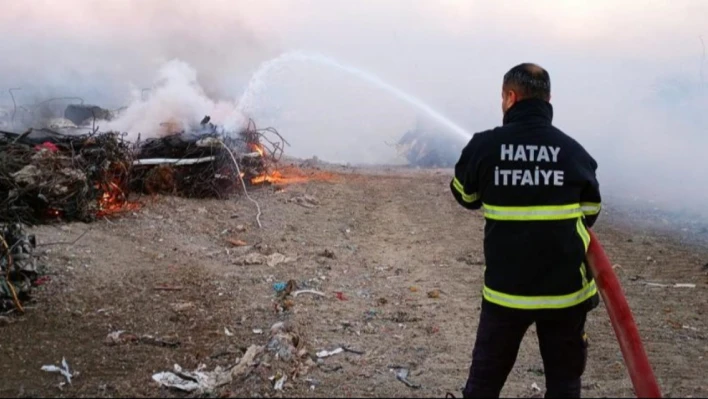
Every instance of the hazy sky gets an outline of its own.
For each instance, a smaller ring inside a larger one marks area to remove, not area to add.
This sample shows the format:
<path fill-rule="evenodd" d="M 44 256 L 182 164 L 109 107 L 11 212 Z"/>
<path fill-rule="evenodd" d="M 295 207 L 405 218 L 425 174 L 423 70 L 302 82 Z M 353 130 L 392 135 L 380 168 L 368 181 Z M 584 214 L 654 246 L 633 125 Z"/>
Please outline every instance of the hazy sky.
<path fill-rule="evenodd" d="M 16 95 L 20 103 L 32 103 L 54 96 L 83 96 L 86 101 L 113 107 L 127 105 L 145 88 L 167 78 L 172 88 L 157 92 L 152 103 L 135 105 L 126 124 L 144 129 L 170 116 L 198 121 L 208 111 L 227 119 L 234 116 L 233 103 L 239 99 L 260 64 L 288 50 L 318 53 L 374 73 L 383 80 L 419 98 L 472 132 L 500 124 L 500 85 L 503 73 L 517 63 L 531 61 L 546 67 L 551 74 L 557 126 L 578 139 L 598 159 L 603 185 L 617 194 L 699 204 L 708 200 L 708 171 L 701 160 L 708 141 L 708 95 L 701 79 L 702 46 L 699 36 L 708 37 L 708 0 L 638 1 L 538 0 L 534 1 L 412 0 L 223 0 L 101 0 L 25 1 L 0 0 L 0 54 L 0 88 L 23 87 Z M 275 65 L 248 97 L 258 123 L 276 126 L 291 142 L 290 154 L 346 162 L 390 162 L 396 153 L 387 143 L 395 142 L 422 114 L 383 90 L 334 68 L 311 62 L 295 61 Z M 13 108 L 7 94 L 0 101 L 2 107 Z"/>

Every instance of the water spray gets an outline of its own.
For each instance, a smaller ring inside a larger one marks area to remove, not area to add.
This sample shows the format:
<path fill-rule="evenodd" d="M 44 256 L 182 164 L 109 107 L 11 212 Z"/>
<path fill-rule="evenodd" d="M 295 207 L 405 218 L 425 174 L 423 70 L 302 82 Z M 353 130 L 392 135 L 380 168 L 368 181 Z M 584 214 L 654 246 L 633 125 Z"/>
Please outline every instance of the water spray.
<path fill-rule="evenodd" d="M 297 61 L 313 62 L 346 72 L 387 91 L 403 101 L 419 109 L 466 141 L 470 140 L 472 136 L 469 132 L 426 104 L 421 100 L 384 81 L 376 75 L 354 67 L 342 64 L 335 60 L 319 54 L 308 54 L 298 51 L 292 51 L 283 54 L 263 64 L 254 74 L 238 103 L 238 107 L 241 112 L 247 114 L 249 109 L 252 105 L 254 96 L 265 86 L 265 78 L 279 66 L 288 62 Z"/>
<path fill-rule="evenodd" d="M 595 234 L 589 230 L 591 238 L 588 254 L 588 263 L 607 309 L 611 323 L 615 332 L 636 396 L 640 398 L 661 398 L 660 389 L 645 351 L 630 309 L 619 282 L 605 253 Z"/>

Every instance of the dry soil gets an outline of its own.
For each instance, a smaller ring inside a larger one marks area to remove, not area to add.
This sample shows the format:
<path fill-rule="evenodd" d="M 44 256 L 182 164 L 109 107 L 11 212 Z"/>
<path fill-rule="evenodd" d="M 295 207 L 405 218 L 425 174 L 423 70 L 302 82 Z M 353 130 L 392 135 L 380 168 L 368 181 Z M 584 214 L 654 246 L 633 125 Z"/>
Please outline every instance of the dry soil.
<path fill-rule="evenodd" d="M 483 217 L 458 206 L 448 191 L 449 170 L 412 171 L 392 168 L 360 169 L 337 167 L 335 179 L 251 190 L 262 210 L 262 229 L 255 222 L 255 204 L 242 197 L 231 200 L 192 200 L 170 197 L 148 199 L 140 210 L 89 224 L 74 223 L 33 228 L 42 246 L 37 249 L 51 279 L 37 290 L 25 316 L 11 315 L 0 328 L 0 396 L 94 396 L 181 397 L 187 394 L 158 386 L 152 379 L 153 373 L 172 370 L 174 363 L 191 370 L 203 363 L 207 369 L 235 364 L 249 345 L 267 345 L 271 325 L 285 320 L 296 333 L 303 356 L 287 362 L 266 351 L 246 376 L 218 389 L 212 396 L 444 397 L 446 391 L 459 395 L 466 378 L 478 320 L 483 263 L 482 248 Z M 681 243 L 670 235 L 632 226 L 631 219 L 609 203 L 595 229 L 614 263 L 665 396 L 708 397 L 708 249 L 699 245 Z M 630 397 L 634 394 L 606 311 L 602 306 L 591 313 L 587 326 L 590 342 L 588 367 L 583 382 L 584 397 Z M 533 326 L 526 336 L 515 367 L 502 394 L 506 396 L 538 397 L 544 388 L 543 370 Z M 141 343 L 106 345 L 107 335 L 120 329 L 138 335 L 149 334 L 180 345 L 175 347 Z M 300 288 L 323 291 L 324 297 L 307 294 L 285 300 L 278 297 L 273 284 L 293 280 Z M 77 374 L 70 385 L 62 385 L 63 377 L 40 370 L 44 364 L 58 364 L 63 357 Z M 364 353 L 344 352 L 313 363 L 317 351 L 345 346 Z M 301 374 L 287 379 L 283 391 L 275 391 L 270 377 L 296 370 Z M 393 367 L 409 368 L 411 382 L 422 388 L 412 389 L 396 379 Z M 674 283 L 695 283 L 695 288 L 673 288 Z M 73 240 L 89 229 L 75 244 L 56 244 Z M 240 240 L 247 245 L 238 247 L 228 241 Z"/>

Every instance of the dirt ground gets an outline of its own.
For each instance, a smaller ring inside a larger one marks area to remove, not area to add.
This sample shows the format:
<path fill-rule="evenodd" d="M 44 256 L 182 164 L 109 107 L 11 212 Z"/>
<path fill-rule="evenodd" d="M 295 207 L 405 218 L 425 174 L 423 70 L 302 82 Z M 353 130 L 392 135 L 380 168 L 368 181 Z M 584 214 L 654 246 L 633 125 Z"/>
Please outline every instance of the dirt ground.
<path fill-rule="evenodd" d="M 0 329 L 0 396 L 183 397 L 185 393 L 161 387 L 151 379 L 154 373 L 172 370 L 174 363 L 189 371 L 204 363 L 206 370 L 234 365 L 250 345 L 267 346 L 271 326 L 280 321 L 288 322 L 303 352 L 286 361 L 267 350 L 235 381 L 219 388 L 212 396 L 443 397 L 447 391 L 459 395 L 467 375 L 478 319 L 483 264 L 482 247 L 483 217 L 458 206 L 448 191 L 449 171 L 420 171 L 379 168 L 375 171 L 341 167 L 333 180 L 290 185 L 282 189 L 267 186 L 251 192 L 262 208 L 262 230 L 255 224 L 255 205 L 244 198 L 232 200 L 190 200 L 164 196 L 150 200 L 138 211 L 95 223 L 43 226 L 33 229 L 40 243 L 56 243 L 37 248 L 52 280 L 38 289 L 24 316 L 11 315 Z M 665 397 L 708 397 L 708 248 L 674 241 L 671 236 L 632 226 L 630 220 L 610 203 L 595 229 L 617 270 Z M 605 309 L 601 306 L 588 317 L 589 361 L 583 384 L 584 397 L 632 397 L 633 391 Z M 544 389 L 543 369 L 533 326 L 527 336 L 502 395 L 520 397 L 540 397 L 534 386 Z M 107 345 L 107 335 L 119 330 L 156 336 L 180 346 L 161 346 L 145 342 Z M 322 297 L 307 293 L 281 301 L 273 284 L 295 280 L 298 289 L 315 289 L 326 294 Z M 43 365 L 60 363 L 63 357 L 77 374 L 70 385 L 61 385 L 62 376 L 40 370 Z M 363 353 L 343 352 L 316 362 L 316 352 L 343 346 Z M 392 368 L 407 367 L 416 390 L 397 380 Z M 274 390 L 270 377 L 288 373 L 283 392 Z M 695 288 L 646 285 L 650 283 L 693 283 Z M 91 228 L 76 244 L 55 244 L 72 241 Z M 226 240 L 242 240 L 247 246 L 235 246 Z"/>

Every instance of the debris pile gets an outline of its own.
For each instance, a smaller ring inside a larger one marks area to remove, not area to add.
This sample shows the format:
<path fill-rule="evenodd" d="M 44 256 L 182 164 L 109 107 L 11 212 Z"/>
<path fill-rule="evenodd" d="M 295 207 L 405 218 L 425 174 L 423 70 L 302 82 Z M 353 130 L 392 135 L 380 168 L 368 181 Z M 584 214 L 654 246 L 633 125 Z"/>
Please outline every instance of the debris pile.
<path fill-rule="evenodd" d="M 232 366 L 215 366 L 212 371 L 206 371 L 210 368 L 205 364 L 200 364 L 194 371 L 187 371 L 177 364 L 173 365 L 173 371 L 168 371 L 156 373 L 151 378 L 161 386 L 199 395 L 219 395 L 220 388 L 233 383 L 239 383 L 252 376 L 269 382 L 274 390 L 281 391 L 285 388 L 285 384 L 296 381 L 318 365 L 305 346 L 304 341 L 292 326 L 286 323 L 279 322 L 271 327 L 268 343 L 264 346 L 251 345 L 241 357 L 231 362 Z"/>
<path fill-rule="evenodd" d="M 418 127 L 405 133 L 396 145 L 398 152 L 403 155 L 411 166 L 427 168 L 433 168 L 440 167 L 445 168 L 454 167 L 459 158 L 463 145 L 454 137 L 450 135 L 432 131 Z"/>
<path fill-rule="evenodd" d="M 210 117 L 206 116 L 198 126 L 188 131 L 175 132 L 163 137 L 130 143 L 124 140 L 122 135 L 114 132 L 99 133 L 97 126 L 87 134 L 65 134 L 46 128 L 29 130 L 23 134 L 0 131 L 0 222 L 34 225 L 54 220 L 91 222 L 97 218 L 129 209 L 135 209 L 137 204 L 129 200 L 131 193 L 168 194 L 199 198 L 210 197 L 220 198 L 247 190 L 245 186 L 280 181 L 282 177 L 275 168 L 283 153 L 286 142 L 274 128 L 258 129 L 252 120 L 240 133 L 229 133 L 210 122 Z M 98 112 L 92 108 L 74 108 L 71 117 L 82 118 L 87 111 Z"/>
<path fill-rule="evenodd" d="M 0 313 L 13 309 L 24 312 L 22 303 L 30 299 L 31 288 L 39 283 L 39 276 L 37 264 L 33 252 L 36 245 L 35 235 L 27 235 L 20 224 L 11 224 L 9 225 L 0 225 Z"/>
<path fill-rule="evenodd" d="M 152 194 L 162 193 L 195 198 L 213 197 L 222 198 L 243 190 L 242 178 L 246 184 L 257 184 L 265 182 L 274 172 L 275 165 L 282 156 L 285 141 L 274 128 L 258 129 L 252 119 L 244 130 L 236 134 L 221 134 L 214 124 L 209 123 L 210 119 L 207 115 L 202 121 L 199 127 L 189 132 L 182 132 L 137 143 L 136 158 L 134 162 L 131 183 L 131 190 Z M 275 142 L 269 140 L 265 133 L 274 134 L 281 141 Z"/>
<path fill-rule="evenodd" d="M 55 219 L 90 221 L 97 217 L 122 209 L 127 203 L 127 186 L 132 158 L 129 146 L 118 134 L 93 132 L 83 135 L 63 135 L 48 129 L 30 130 L 22 134 L 0 132 L 0 222 L 14 223 L 18 222 L 33 225 Z"/>

